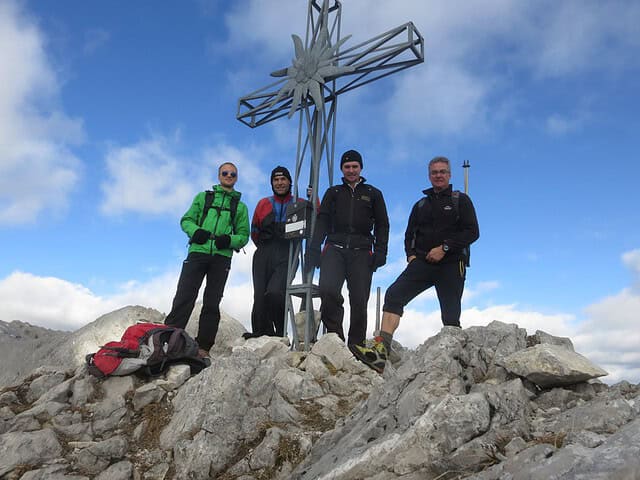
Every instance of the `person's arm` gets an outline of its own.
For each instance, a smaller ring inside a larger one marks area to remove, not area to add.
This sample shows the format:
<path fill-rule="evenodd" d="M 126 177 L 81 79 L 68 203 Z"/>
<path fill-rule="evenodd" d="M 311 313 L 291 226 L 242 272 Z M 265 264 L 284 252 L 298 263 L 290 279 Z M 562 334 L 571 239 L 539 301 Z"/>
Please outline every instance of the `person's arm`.
<path fill-rule="evenodd" d="M 246 205 L 242 202 L 239 201 L 234 223 L 233 234 L 230 235 L 231 239 L 229 248 L 236 250 L 243 248 L 248 243 L 250 232 L 248 209 Z"/>
<path fill-rule="evenodd" d="M 182 217 L 180 223 L 182 230 L 191 238 L 196 231 L 203 228 L 198 223 L 203 212 L 205 192 L 199 192 L 194 198 L 191 205 L 187 211 Z M 204 218 L 201 223 L 204 225 Z"/>
<path fill-rule="evenodd" d="M 479 228 L 475 210 L 473 204 L 468 196 L 464 194 L 460 194 L 459 203 L 459 217 L 455 231 L 445 240 L 451 252 L 459 252 L 473 243 L 479 238 Z"/>
<path fill-rule="evenodd" d="M 405 233 L 405 252 L 408 262 L 409 262 L 416 258 L 415 237 L 417 226 L 418 206 L 417 202 L 413 207 L 410 214 L 408 221 L 407 226 Z"/>
<path fill-rule="evenodd" d="M 389 227 L 389 220 L 386 206 L 382 192 L 378 190 L 373 207 L 374 207 L 374 228 L 373 232 L 374 236 L 373 265 L 374 270 L 386 264 L 388 247 Z"/>

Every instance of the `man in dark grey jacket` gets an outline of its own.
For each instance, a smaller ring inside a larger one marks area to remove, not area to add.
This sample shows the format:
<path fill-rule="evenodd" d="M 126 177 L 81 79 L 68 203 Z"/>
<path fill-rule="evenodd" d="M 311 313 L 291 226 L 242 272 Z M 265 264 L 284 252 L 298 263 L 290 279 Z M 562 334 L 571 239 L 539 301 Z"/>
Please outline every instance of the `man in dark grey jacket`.
<path fill-rule="evenodd" d="M 375 370 L 382 373 L 391 344 L 393 335 L 398 326 L 405 306 L 419 294 L 430 287 L 435 286 L 440 305 L 443 324 L 460 327 L 461 300 L 468 261 L 469 247 L 479 236 L 479 229 L 474 207 L 469 197 L 463 193 L 452 190 L 450 164 L 446 157 L 436 157 L 429 162 L 429 179 L 433 187 L 423 191 L 426 196 L 415 204 L 411 212 L 405 234 L 405 249 L 408 265 L 398 278 L 386 291 L 380 335 L 375 337 L 372 347 L 358 347 L 352 350 L 355 356 Z"/>

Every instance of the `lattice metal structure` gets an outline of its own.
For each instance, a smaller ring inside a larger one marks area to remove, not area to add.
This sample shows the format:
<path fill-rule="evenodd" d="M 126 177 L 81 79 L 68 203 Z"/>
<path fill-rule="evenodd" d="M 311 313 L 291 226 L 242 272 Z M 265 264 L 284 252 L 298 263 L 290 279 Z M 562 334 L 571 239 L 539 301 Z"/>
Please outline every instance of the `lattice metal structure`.
<path fill-rule="evenodd" d="M 302 169 L 307 159 L 310 167 L 307 185 L 311 188 L 311 203 L 316 206 L 318 198 L 319 177 L 322 161 L 326 162 L 329 185 L 333 185 L 333 176 L 337 105 L 338 95 L 420 63 L 424 62 L 424 39 L 413 24 L 409 22 L 351 47 L 346 45 L 351 36 L 341 37 L 342 4 L 337 0 L 310 0 L 308 4 L 305 42 L 296 35 L 292 35 L 295 55 L 291 66 L 270 73 L 278 80 L 239 99 L 237 118 L 251 129 L 285 116 L 291 117 L 298 113 L 298 132 L 293 193 L 298 197 L 298 185 Z M 313 336 L 313 311 L 312 298 L 318 295 L 317 287 L 313 283 L 313 270 L 308 271 L 303 264 L 302 239 L 292 241 L 289 257 L 285 334 L 288 318 L 292 324 L 294 348 L 298 347 L 292 296 L 303 298 L 303 309 L 307 312 L 304 342 L 307 349 Z M 315 224 L 315 208 L 307 226 L 306 236 L 312 235 Z M 298 264 L 302 265 L 303 278 L 300 284 L 294 284 Z"/>

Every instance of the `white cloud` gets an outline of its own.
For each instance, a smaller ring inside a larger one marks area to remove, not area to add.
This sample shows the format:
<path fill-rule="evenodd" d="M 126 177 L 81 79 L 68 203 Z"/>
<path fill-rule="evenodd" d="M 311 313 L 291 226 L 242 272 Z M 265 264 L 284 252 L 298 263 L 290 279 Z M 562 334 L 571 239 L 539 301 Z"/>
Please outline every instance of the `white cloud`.
<path fill-rule="evenodd" d="M 71 151 L 70 145 L 83 141 L 84 134 L 81 120 L 68 118 L 57 105 L 60 87 L 53 68 L 48 60 L 44 46 L 45 39 L 33 20 L 26 16 L 14 1 L 0 2 L 0 118 L 0 224 L 32 223 L 46 210 L 55 213 L 63 212 L 67 207 L 69 195 L 79 179 L 81 164 Z"/>
<path fill-rule="evenodd" d="M 143 141 L 131 146 L 110 148 L 106 156 L 107 180 L 101 185 L 105 196 L 100 210 L 107 215 L 117 215 L 130 211 L 141 213 L 181 215 L 185 211 L 196 192 L 200 190 L 196 186 L 187 161 L 178 157 L 173 151 L 177 142 L 173 139 L 157 136 L 149 140 Z"/>
<path fill-rule="evenodd" d="M 585 309 L 587 320 L 578 327 L 573 341 L 580 352 L 610 373 L 606 381 L 627 379 L 630 371 L 640 371 L 640 353 L 637 348 L 640 343 L 640 293 L 631 289 L 625 289 L 621 292 L 605 298 L 596 302 Z M 637 376 L 630 380 L 640 381 Z"/>
<path fill-rule="evenodd" d="M 17 320 L 52 329 L 73 331 L 95 320 L 100 316 L 128 305 L 139 305 L 156 309 L 167 314 L 170 310 L 180 271 L 181 264 L 177 262 L 175 266 L 145 282 L 134 280 L 128 281 L 116 286 L 115 293 L 107 295 L 98 295 L 85 286 L 54 277 L 43 277 L 17 271 L 0 280 L 0 320 L 7 322 Z M 249 329 L 252 303 L 251 263 L 254 247 L 248 246 L 245 254 L 241 252 L 234 255 L 232 266 L 221 307 L 227 313 L 240 321 Z M 201 300 L 204 287 L 204 281 L 199 298 Z"/>
<path fill-rule="evenodd" d="M 353 34 L 345 49 L 412 20 L 425 39 L 426 64 L 392 75 L 386 105 L 377 115 L 384 115 L 387 124 L 396 133 L 424 136 L 431 134 L 477 134 L 497 123 L 521 118 L 522 110 L 532 105 L 519 105 L 518 95 L 520 72 L 532 73 L 540 79 L 570 77 L 587 71 L 620 72 L 638 65 L 640 45 L 637 26 L 640 22 L 640 5 L 630 0 L 606 4 L 567 1 L 556 7 L 547 2 L 514 2 L 506 0 L 448 1 L 397 0 L 393 2 L 354 0 L 342 4 L 342 35 Z M 237 55 L 251 56 L 252 60 L 265 65 L 263 81 L 252 80 L 236 71 L 232 75 L 243 80 L 243 90 L 251 91 L 269 83 L 269 69 L 282 68 L 294 56 L 289 33 L 303 34 L 305 10 L 301 2 L 281 2 L 276 10 L 270 2 L 253 0 L 237 3 L 226 19 L 229 36 L 225 48 Z M 554 134 L 575 130 L 583 124 L 585 112 L 578 115 L 557 112 L 547 119 L 547 128 Z M 355 106 L 343 101 L 342 108 L 372 108 L 361 103 Z"/>
<path fill-rule="evenodd" d="M 595 2 L 586 4 L 579 1 L 570 1 L 559 4 L 550 10 L 540 4 L 540 9 L 535 15 L 536 23 L 542 28 L 536 33 L 530 30 L 528 49 L 531 55 L 527 57 L 541 76 L 557 77 L 596 70 L 627 68 L 638 63 L 638 48 L 640 44 L 637 33 L 637 26 L 640 21 L 640 7 L 637 2 L 625 1 L 608 4 Z"/>
<path fill-rule="evenodd" d="M 640 279 L 640 249 L 636 249 L 628 252 L 625 252 L 622 256 L 623 263 L 629 268 L 630 268 L 635 275 Z"/>
<path fill-rule="evenodd" d="M 193 158 L 183 158 L 179 153 L 179 136 L 167 137 L 156 135 L 150 139 L 128 146 L 111 148 L 106 155 L 107 178 L 102 184 L 104 199 L 100 209 L 107 215 L 119 215 L 129 212 L 158 215 L 165 214 L 180 216 L 186 211 L 196 193 L 217 184 L 217 170 L 219 165 L 225 162 L 233 162 L 238 168 L 239 176 L 236 188 L 243 193 L 243 201 L 249 206 L 268 190 L 268 175 L 259 168 L 259 152 L 249 146 L 244 152 L 233 146 L 222 144 L 205 148 Z"/>
<path fill-rule="evenodd" d="M 83 286 L 52 277 L 39 277 L 28 273 L 14 272 L 0 282 L 0 319 L 7 321 L 19 320 L 49 328 L 74 330 L 87 323 L 89 319 L 95 319 L 100 315 L 109 311 L 110 306 L 105 304 L 88 289 Z"/>

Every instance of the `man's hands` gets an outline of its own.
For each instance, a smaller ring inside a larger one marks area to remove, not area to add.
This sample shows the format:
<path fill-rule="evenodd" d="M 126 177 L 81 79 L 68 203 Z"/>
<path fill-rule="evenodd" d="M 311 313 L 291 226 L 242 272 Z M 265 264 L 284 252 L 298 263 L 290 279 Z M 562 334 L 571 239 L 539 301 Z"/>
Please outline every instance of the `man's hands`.
<path fill-rule="evenodd" d="M 321 253 L 320 249 L 310 248 L 306 250 L 304 258 L 305 268 L 306 270 L 310 270 L 313 268 L 319 268 L 321 263 Z"/>
<path fill-rule="evenodd" d="M 206 243 L 209 239 L 211 235 L 209 231 L 202 229 L 197 229 L 193 234 L 190 240 L 190 243 L 201 244 L 199 245 Z"/>
<path fill-rule="evenodd" d="M 220 250 L 229 248 L 231 242 L 231 238 L 230 236 L 225 234 L 226 235 L 222 235 L 216 236 L 215 241 L 216 248 Z"/>
<path fill-rule="evenodd" d="M 427 262 L 432 263 L 436 263 L 440 262 L 445 255 L 445 252 L 441 244 L 441 246 L 435 247 L 430 250 L 426 256 L 426 258 Z"/>
<path fill-rule="evenodd" d="M 374 272 L 380 267 L 384 266 L 386 263 L 386 254 L 379 252 L 375 252 L 372 254 L 371 261 L 372 271 L 375 271 Z"/>

